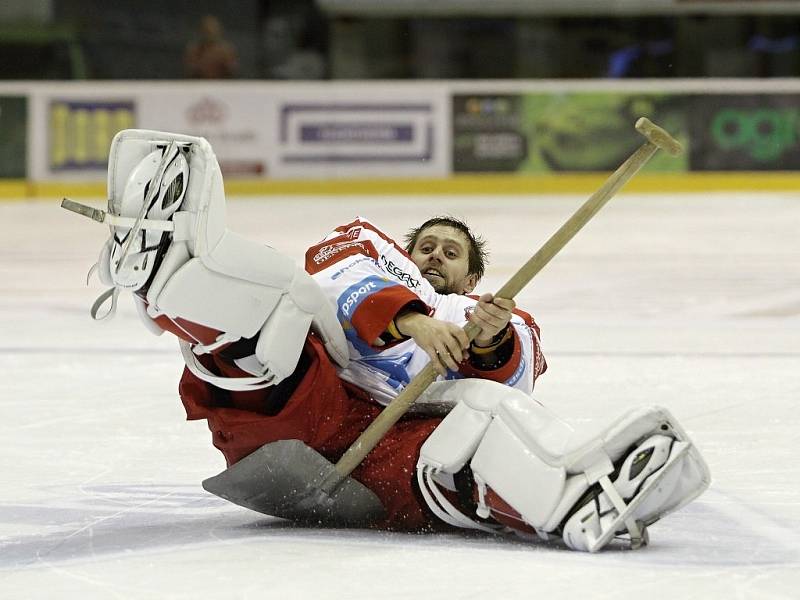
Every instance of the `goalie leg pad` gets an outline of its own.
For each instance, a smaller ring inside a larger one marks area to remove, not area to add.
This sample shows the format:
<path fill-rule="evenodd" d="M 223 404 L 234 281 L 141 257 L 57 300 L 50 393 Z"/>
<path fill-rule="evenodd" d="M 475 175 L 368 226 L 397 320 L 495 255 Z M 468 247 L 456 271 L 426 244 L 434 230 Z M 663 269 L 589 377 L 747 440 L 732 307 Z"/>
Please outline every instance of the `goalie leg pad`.
<path fill-rule="evenodd" d="M 461 527 L 497 530 L 510 523 L 515 531 L 535 531 L 545 538 L 561 534 L 563 528 L 565 542 L 573 549 L 595 551 L 607 544 L 621 531 L 631 536 L 632 545 L 642 544 L 646 526 L 698 496 L 709 485 L 708 467 L 669 411 L 655 407 L 631 411 L 596 435 L 579 434 L 524 393 L 484 381 L 479 388 L 464 381 L 463 398 L 422 446 L 418 467 L 418 481 L 429 506 L 443 520 Z M 475 480 L 478 510 L 468 515 L 448 502 L 442 489 L 454 489 L 452 477 L 468 464 Z M 484 395 L 479 403 L 474 396 Z"/>
<path fill-rule="evenodd" d="M 136 292 L 138 310 L 147 327 L 156 333 L 166 329 L 180 336 L 187 365 L 198 377 L 217 386 L 233 390 L 256 389 L 278 383 L 293 372 L 310 328 L 321 338 L 330 356 L 343 367 L 348 361 L 347 343 L 332 305 L 307 273 L 290 259 L 271 248 L 228 231 L 225 226 L 225 202 L 221 170 L 209 143 L 202 138 L 149 130 L 123 130 L 113 140 L 110 152 L 108 182 L 111 237 L 102 250 L 97 267 L 101 280 L 115 289 L 102 295 L 91 309 L 96 319 L 108 298 L 112 304 L 106 316 L 112 316 L 120 288 Z M 240 369 L 254 377 L 228 378 L 209 373 L 192 355 L 216 352 L 240 340 L 251 340 L 258 336 L 253 355 L 234 360 Z M 133 252 L 125 259 L 129 249 L 147 245 L 146 252 Z"/>

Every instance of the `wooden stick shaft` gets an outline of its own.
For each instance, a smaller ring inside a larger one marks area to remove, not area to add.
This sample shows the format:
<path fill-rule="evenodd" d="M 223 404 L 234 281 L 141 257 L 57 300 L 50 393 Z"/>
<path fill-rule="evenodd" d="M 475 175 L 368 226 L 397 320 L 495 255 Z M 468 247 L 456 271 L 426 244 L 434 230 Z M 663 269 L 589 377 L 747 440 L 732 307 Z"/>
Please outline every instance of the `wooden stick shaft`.
<path fill-rule="evenodd" d="M 638 148 L 605 182 L 545 243 L 511 278 L 494 296 L 502 298 L 513 298 L 583 227 L 641 168 L 653 155 L 659 149 L 656 145 L 648 141 Z"/>
<path fill-rule="evenodd" d="M 331 495 L 341 481 L 353 471 L 379 442 L 393 425 L 404 415 L 416 400 L 436 378 L 437 374 L 430 361 L 412 380 L 406 388 L 394 399 L 383 410 L 351 446 L 334 466 L 334 469 L 319 486 L 326 494 Z"/>
<path fill-rule="evenodd" d="M 494 296 L 512 299 L 574 236 L 641 168 L 660 147 L 648 137 L 648 141 L 638 148 L 607 180 L 600 189 L 591 196 L 510 279 Z M 416 400 L 436 378 L 436 372 L 430 362 L 409 384 L 378 416 L 349 448 L 335 466 L 333 471 L 321 482 L 320 488 L 330 496 L 342 480 L 350 474 L 379 442 L 390 428 L 402 417 Z M 475 338 L 481 328 L 469 321 L 464 328 L 470 340 Z"/>

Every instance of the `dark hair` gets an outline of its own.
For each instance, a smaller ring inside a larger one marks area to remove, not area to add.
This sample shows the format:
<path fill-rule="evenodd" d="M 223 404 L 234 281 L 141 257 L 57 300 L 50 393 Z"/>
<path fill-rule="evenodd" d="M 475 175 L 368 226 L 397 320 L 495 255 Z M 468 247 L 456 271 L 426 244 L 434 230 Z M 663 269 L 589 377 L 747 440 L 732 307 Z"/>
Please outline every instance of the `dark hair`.
<path fill-rule="evenodd" d="M 429 219 L 418 227 L 412 229 L 405 235 L 406 250 L 411 253 L 423 231 L 429 227 L 441 225 L 453 228 L 463 233 L 469 242 L 468 257 L 468 274 L 476 274 L 479 280 L 483 277 L 487 260 L 489 255 L 485 240 L 479 235 L 473 234 L 467 224 L 461 220 L 450 216 L 436 216 Z"/>

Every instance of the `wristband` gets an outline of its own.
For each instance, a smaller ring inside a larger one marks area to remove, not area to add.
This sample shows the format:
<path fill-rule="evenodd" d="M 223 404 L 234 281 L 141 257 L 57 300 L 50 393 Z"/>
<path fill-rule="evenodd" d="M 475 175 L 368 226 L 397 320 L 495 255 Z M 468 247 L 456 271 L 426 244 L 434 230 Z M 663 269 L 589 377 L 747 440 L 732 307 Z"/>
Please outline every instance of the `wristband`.
<path fill-rule="evenodd" d="M 478 347 L 470 345 L 470 352 L 469 363 L 471 367 L 480 371 L 493 371 L 504 367 L 513 357 L 515 350 L 515 337 L 510 327 L 508 331 L 499 342 L 490 347 Z"/>
<path fill-rule="evenodd" d="M 387 324 L 386 331 L 396 340 L 403 340 L 408 338 L 401 334 L 395 323 L 394 318 Z"/>
<path fill-rule="evenodd" d="M 387 325 L 385 331 L 378 338 L 385 344 L 392 344 L 410 339 L 402 334 L 397 327 L 393 318 Z"/>
<path fill-rule="evenodd" d="M 489 346 L 479 346 L 473 341 L 471 344 L 471 351 L 475 354 L 487 354 L 493 352 L 509 338 L 511 331 L 510 327 L 507 324 L 504 329 L 494 336 Z"/>

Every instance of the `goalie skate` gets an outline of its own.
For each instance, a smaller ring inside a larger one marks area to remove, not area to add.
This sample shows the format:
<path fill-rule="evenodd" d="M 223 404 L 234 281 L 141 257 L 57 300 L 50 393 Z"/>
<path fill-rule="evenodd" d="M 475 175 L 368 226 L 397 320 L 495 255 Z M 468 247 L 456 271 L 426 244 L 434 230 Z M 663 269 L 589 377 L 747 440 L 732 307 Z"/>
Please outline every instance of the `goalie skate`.
<path fill-rule="evenodd" d="M 627 535 L 627 542 L 630 548 L 635 549 L 648 544 L 647 527 L 658 520 L 664 512 L 660 510 L 669 495 L 673 494 L 679 479 L 684 456 L 691 449 L 691 444 L 665 435 L 653 435 L 632 451 L 621 466 L 618 474 L 612 483 L 610 476 L 602 477 L 595 488 L 590 491 L 584 504 L 580 505 L 565 521 L 562 531 L 562 539 L 571 549 L 595 552 L 609 544 L 615 537 Z M 681 506 L 676 505 L 671 511 Z"/>

